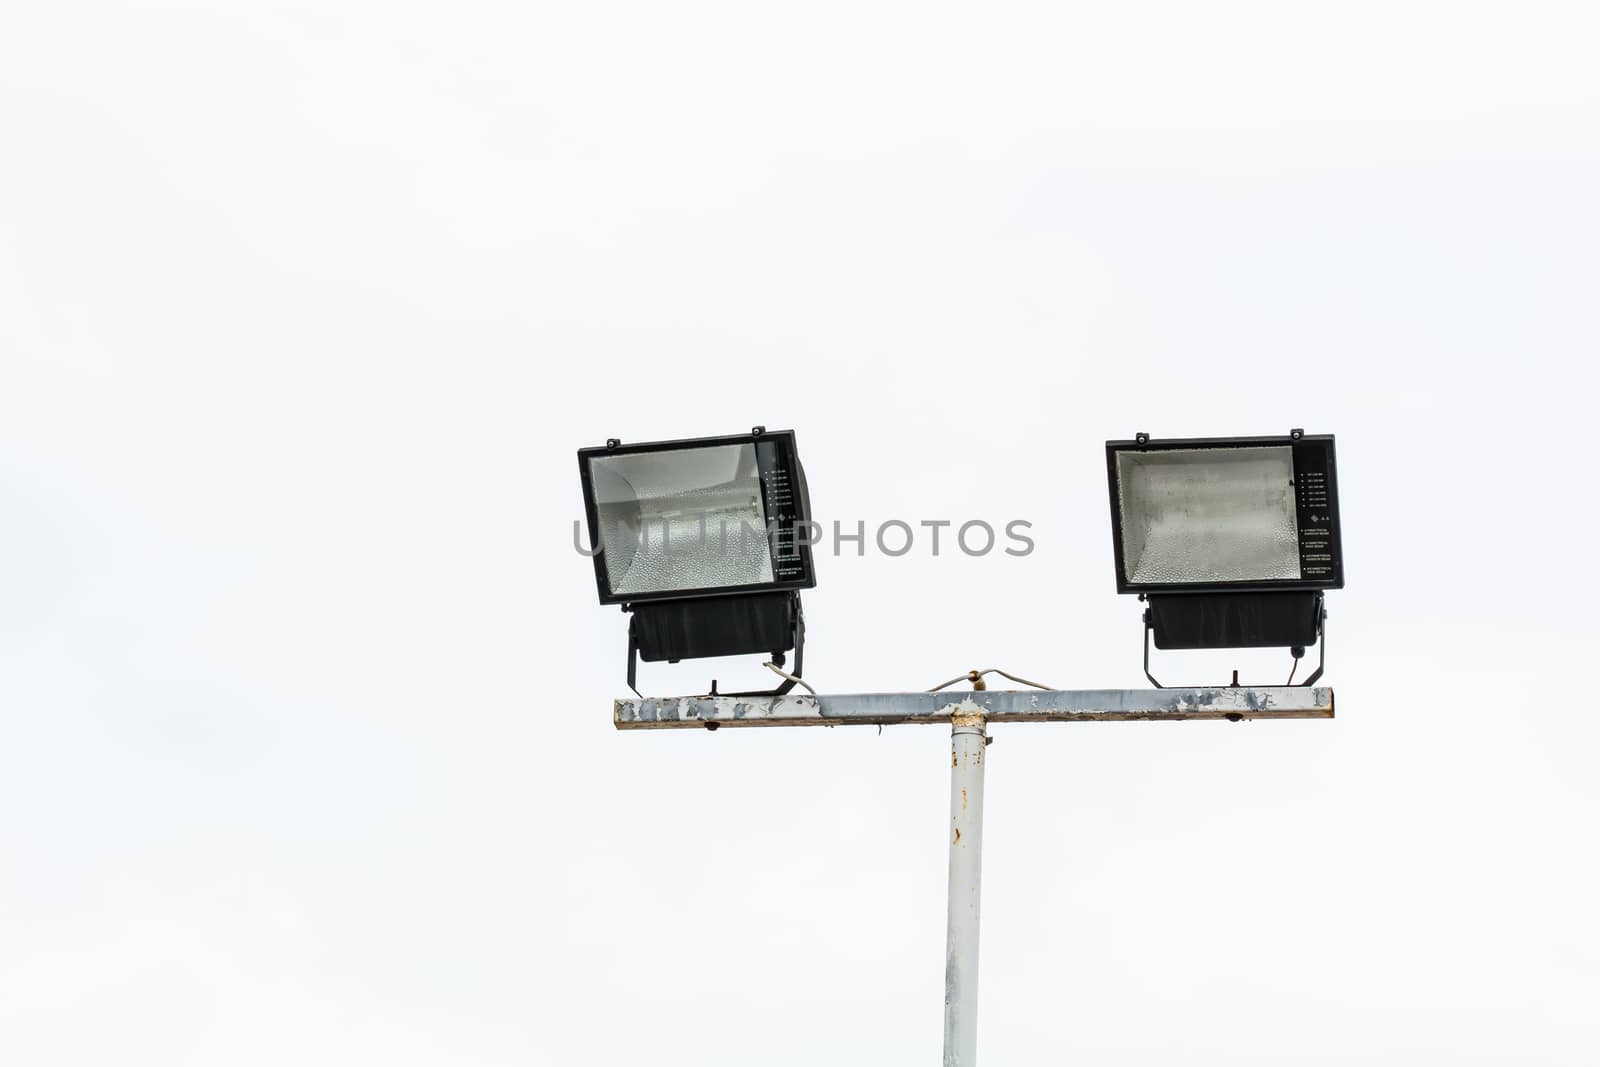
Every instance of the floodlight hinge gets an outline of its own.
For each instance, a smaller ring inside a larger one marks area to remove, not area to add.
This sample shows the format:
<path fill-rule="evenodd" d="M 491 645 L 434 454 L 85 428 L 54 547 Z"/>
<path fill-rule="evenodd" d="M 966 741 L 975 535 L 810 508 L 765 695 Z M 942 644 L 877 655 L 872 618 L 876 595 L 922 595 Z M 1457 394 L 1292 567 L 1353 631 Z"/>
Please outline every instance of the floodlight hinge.
<path fill-rule="evenodd" d="M 1303 428 L 1291 428 L 1289 435 L 1292 440 L 1301 440 L 1304 436 L 1304 432 Z"/>
<path fill-rule="evenodd" d="M 638 645 L 631 621 L 628 630 L 628 648 L 626 678 L 628 686 L 636 695 L 643 699 L 643 694 L 639 692 L 636 685 L 637 671 L 637 659 Z M 624 605 L 624 611 L 628 610 L 629 605 Z"/>
<path fill-rule="evenodd" d="M 1135 442 L 1141 447 L 1149 443 L 1150 435 L 1144 432 L 1137 432 L 1135 435 Z"/>
<path fill-rule="evenodd" d="M 605 446 L 608 449 L 615 449 L 620 447 L 621 443 L 620 439 L 614 438 L 607 438 Z"/>
<path fill-rule="evenodd" d="M 766 432 L 765 426 L 757 425 L 752 428 L 752 436 L 760 436 Z"/>
<path fill-rule="evenodd" d="M 1153 626 L 1151 615 L 1151 610 L 1147 608 L 1143 614 L 1144 634 L 1143 669 L 1148 680 L 1157 688 L 1167 688 L 1155 678 L 1150 669 L 1150 649 Z M 630 657 L 630 686 L 632 682 L 632 661 Z"/>
<path fill-rule="evenodd" d="M 1319 661 L 1316 670 L 1301 683 L 1301 687 L 1311 687 L 1324 674 L 1326 645 L 1326 622 L 1327 614 L 1325 606 L 1319 612 L 1317 635 Z"/>

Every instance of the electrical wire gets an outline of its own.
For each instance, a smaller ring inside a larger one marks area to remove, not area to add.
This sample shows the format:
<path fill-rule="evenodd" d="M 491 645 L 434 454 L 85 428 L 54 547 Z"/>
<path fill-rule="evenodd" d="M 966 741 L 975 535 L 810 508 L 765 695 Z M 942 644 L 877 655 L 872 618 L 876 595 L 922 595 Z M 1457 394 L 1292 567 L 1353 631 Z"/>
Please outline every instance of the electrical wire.
<path fill-rule="evenodd" d="M 1298 667 L 1299 659 L 1297 656 L 1293 661 L 1290 673 L 1286 685 L 1292 685 Z"/>
<path fill-rule="evenodd" d="M 1012 681 L 1046 691 L 1054 691 L 1054 687 L 1031 681 L 1008 673 L 1000 669 L 994 668 L 982 673 L 996 673 Z"/>
<path fill-rule="evenodd" d="M 1038 683 L 1009 673 L 1001 669 L 995 668 L 971 671 L 930 688 L 927 692 L 936 692 L 956 683 L 964 681 L 976 681 L 984 675 L 993 674 L 998 674 L 1012 681 L 1046 691 L 1053 691 L 1054 687 Z"/>
<path fill-rule="evenodd" d="M 773 662 L 769 661 L 762 665 L 786 680 L 793 682 L 804 688 L 814 696 L 817 696 L 816 690 L 802 678 L 787 672 L 778 667 Z"/>
<path fill-rule="evenodd" d="M 971 674 L 964 674 L 934 686 L 927 690 L 929 692 L 937 692 L 959 682 L 971 680 Z"/>

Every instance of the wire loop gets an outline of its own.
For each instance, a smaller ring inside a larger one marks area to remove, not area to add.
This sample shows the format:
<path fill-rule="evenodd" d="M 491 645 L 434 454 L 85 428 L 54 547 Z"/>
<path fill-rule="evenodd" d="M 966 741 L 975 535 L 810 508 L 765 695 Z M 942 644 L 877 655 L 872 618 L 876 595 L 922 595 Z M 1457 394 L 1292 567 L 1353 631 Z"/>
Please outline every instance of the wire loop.
<path fill-rule="evenodd" d="M 981 670 L 973 670 L 930 688 L 927 692 L 936 692 L 962 681 L 978 683 L 984 675 L 997 674 L 1014 682 L 1042 690 L 1049 691 L 1054 691 L 1054 687 L 1038 683 L 1009 673 L 999 668 L 989 668 Z"/>

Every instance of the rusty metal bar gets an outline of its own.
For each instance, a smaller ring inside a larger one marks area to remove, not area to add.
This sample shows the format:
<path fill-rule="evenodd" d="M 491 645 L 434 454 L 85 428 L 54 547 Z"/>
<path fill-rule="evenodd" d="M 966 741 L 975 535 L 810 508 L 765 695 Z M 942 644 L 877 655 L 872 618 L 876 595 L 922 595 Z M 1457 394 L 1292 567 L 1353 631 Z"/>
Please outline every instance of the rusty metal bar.
<path fill-rule="evenodd" d="M 949 724 L 962 715 L 980 715 L 990 722 L 1155 721 L 1334 718 L 1333 689 L 1297 687 L 1237 687 L 1133 690 L 1020 691 L 990 690 L 966 693 L 914 693 L 760 697 L 699 697 L 623 699 L 614 702 L 614 725 L 619 729 L 869 725 L 920 723 Z"/>

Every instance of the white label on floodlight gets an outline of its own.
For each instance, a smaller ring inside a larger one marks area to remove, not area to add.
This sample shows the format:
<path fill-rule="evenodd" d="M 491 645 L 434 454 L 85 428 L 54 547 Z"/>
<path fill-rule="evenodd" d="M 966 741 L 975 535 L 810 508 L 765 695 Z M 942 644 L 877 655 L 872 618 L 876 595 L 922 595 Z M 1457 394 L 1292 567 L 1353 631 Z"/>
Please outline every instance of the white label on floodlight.
<path fill-rule="evenodd" d="M 1266 446 L 1117 452 L 1117 462 L 1124 568 L 1127 581 L 1134 584 L 1196 583 L 1301 579 L 1292 447 Z"/>
<path fill-rule="evenodd" d="M 760 477 L 753 443 L 735 444 L 593 457 L 590 468 L 609 584 L 614 595 L 624 595 L 762 584 L 774 581 Z"/>

